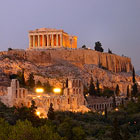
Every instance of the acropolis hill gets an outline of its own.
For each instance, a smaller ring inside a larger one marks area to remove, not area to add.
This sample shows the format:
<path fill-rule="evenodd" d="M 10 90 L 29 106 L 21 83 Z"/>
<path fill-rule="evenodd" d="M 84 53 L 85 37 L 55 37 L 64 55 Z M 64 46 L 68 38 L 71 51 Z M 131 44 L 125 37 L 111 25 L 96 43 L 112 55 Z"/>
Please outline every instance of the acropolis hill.
<path fill-rule="evenodd" d="M 0 52 L 0 67 L 4 73 L 9 74 L 16 73 L 23 68 L 25 69 L 25 78 L 27 79 L 28 75 L 33 71 L 36 81 L 40 80 L 43 83 L 49 80 L 50 84 L 62 87 L 63 83 L 66 79 L 68 77 L 78 77 L 84 80 L 85 84 L 89 83 L 91 76 L 93 76 L 93 79 L 96 84 L 97 79 L 99 80 L 101 88 L 102 87 L 104 87 L 115 88 L 118 83 L 119 86 L 121 91 L 126 93 L 127 86 L 130 85 L 131 88 L 132 82 L 132 73 L 131 75 L 132 68 L 131 59 L 127 57 L 123 57 L 113 54 L 103 53 L 92 50 L 78 49 L 52 49 L 48 50 L 13 50 L 5 52 Z"/>
<path fill-rule="evenodd" d="M 117 54 L 104 53 L 92 50 L 80 48 L 77 48 L 77 36 L 72 36 L 62 30 L 53 29 L 45 28 L 41 28 L 35 30 L 29 31 L 29 47 L 26 51 L 24 50 L 11 50 L 3 52 L 0 52 L 0 69 L 4 74 L 8 75 L 15 74 L 23 69 L 25 70 L 25 76 L 26 81 L 30 73 L 33 73 L 35 78 L 36 82 L 39 80 L 43 83 L 48 82 L 54 86 L 62 87 L 67 78 L 71 77 L 76 78 L 80 78 L 87 87 L 92 76 L 95 84 L 99 79 L 100 86 L 102 89 L 107 87 L 108 88 L 115 89 L 116 85 L 118 84 L 121 92 L 126 94 L 127 87 L 131 88 L 132 84 L 132 69 L 133 67 L 131 63 L 131 59 L 127 57 L 121 56 L 115 55 Z M 136 77 L 138 80 L 139 82 L 139 77 Z"/>

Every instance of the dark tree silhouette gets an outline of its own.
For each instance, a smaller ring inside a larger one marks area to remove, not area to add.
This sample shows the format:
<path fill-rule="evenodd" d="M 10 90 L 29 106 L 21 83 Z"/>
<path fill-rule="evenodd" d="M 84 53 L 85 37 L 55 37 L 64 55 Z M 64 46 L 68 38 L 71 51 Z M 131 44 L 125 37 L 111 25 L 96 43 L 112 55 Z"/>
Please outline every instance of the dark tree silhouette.
<path fill-rule="evenodd" d="M 42 87 L 42 83 L 39 81 L 41 80 L 39 80 L 36 85 L 38 87 Z"/>
<path fill-rule="evenodd" d="M 100 94 L 100 88 L 98 78 L 96 84 L 97 90 L 97 94 Z"/>
<path fill-rule="evenodd" d="M 49 120 L 54 120 L 55 118 L 54 109 L 53 108 L 53 104 L 51 102 L 50 105 L 49 110 L 47 115 Z"/>
<path fill-rule="evenodd" d="M 83 45 L 82 48 L 85 49 L 86 47 L 86 45 Z"/>
<path fill-rule="evenodd" d="M 135 70 L 133 66 L 133 71 L 132 75 L 133 79 L 133 83 L 134 85 L 136 81 L 135 76 Z"/>
<path fill-rule="evenodd" d="M 131 94 L 130 96 L 129 86 L 128 84 L 127 89 L 127 98 L 130 98 Z"/>
<path fill-rule="evenodd" d="M 33 73 L 30 73 L 30 74 L 27 81 L 27 85 L 31 88 L 33 89 L 35 86 L 35 82 Z"/>
<path fill-rule="evenodd" d="M 113 97 L 113 109 L 117 108 L 116 107 L 116 100 L 114 95 Z"/>
<path fill-rule="evenodd" d="M 30 109 L 33 114 L 35 114 L 37 108 L 34 100 L 31 101 L 31 105 Z"/>
<path fill-rule="evenodd" d="M 131 96 L 135 96 L 133 97 L 137 96 L 138 90 L 136 82 L 132 87 L 132 91 Z"/>
<path fill-rule="evenodd" d="M 23 71 L 18 71 L 17 74 L 17 79 L 18 79 L 21 86 L 24 87 L 26 86 L 25 82 L 24 73 L 24 69 L 21 70 Z"/>
<path fill-rule="evenodd" d="M 8 48 L 8 51 L 14 50 L 12 48 Z"/>
<path fill-rule="evenodd" d="M 108 53 L 112 54 L 112 52 L 108 47 Z"/>
<path fill-rule="evenodd" d="M 89 95 L 93 96 L 97 94 L 96 93 L 95 87 L 93 83 L 93 78 L 91 77 L 89 89 L 88 93 L 89 91 Z"/>
<path fill-rule="evenodd" d="M 121 95 L 120 94 L 120 91 L 118 83 L 115 90 L 116 97 L 117 96 Z"/>
<path fill-rule="evenodd" d="M 122 137 L 120 133 L 120 127 L 118 121 L 118 119 L 116 117 L 113 122 L 113 129 L 111 135 L 112 140 L 122 140 Z"/>
<path fill-rule="evenodd" d="M 102 52 L 105 50 L 102 48 L 102 43 L 101 45 L 100 41 L 96 42 L 95 43 L 95 47 L 93 48 L 97 51 Z"/>
<path fill-rule="evenodd" d="M 106 120 L 108 116 L 107 108 L 106 104 L 105 106 L 105 116 Z"/>

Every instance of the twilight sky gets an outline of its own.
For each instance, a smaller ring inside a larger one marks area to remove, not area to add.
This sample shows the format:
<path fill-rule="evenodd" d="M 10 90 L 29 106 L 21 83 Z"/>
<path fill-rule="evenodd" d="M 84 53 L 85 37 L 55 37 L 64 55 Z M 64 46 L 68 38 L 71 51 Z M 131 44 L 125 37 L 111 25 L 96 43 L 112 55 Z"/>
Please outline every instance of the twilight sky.
<path fill-rule="evenodd" d="M 20 48 L 24 49 L 28 48 L 28 31 L 44 27 L 49 28 L 64 29 L 64 31 L 70 34 L 78 36 L 78 47 L 80 47 L 84 44 L 89 47 L 93 49 L 95 41 L 100 41 L 106 52 L 109 48 L 115 53 L 121 55 L 123 54 L 132 58 L 132 62 L 137 70 L 140 69 L 140 0 L 1 0 L 0 7 L 0 51 L 5 50 L 10 47 L 13 48 Z"/>

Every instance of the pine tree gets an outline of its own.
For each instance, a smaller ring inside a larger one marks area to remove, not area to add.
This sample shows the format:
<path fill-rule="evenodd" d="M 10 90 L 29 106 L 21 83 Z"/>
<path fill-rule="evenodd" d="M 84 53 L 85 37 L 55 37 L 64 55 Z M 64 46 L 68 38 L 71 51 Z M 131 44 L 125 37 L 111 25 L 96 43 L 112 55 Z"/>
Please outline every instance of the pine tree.
<path fill-rule="evenodd" d="M 54 120 L 55 118 L 54 109 L 53 108 L 53 104 L 51 102 L 49 109 L 49 110 L 47 115 L 49 120 Z"/>
<path fill-rule="evenodd" d="M 25 82 L 24 73 L 24 69 L 21 70 L 23 71 L 18 71 L 17 74 L 17 79 L 18 79 L 21 86 L 24 87 L 26 86 Z"/>
<path fill-rule="evenodd" d="M 119 96 L 120 94 L 119 85 L 117 84 L 115 91 L 116 96 Z"/>
<path fill-rule="evenodd" d="M 97 94 L 96 93 L 95 87 L 93 83 L 93 78 L 91 77 L 89 89 L 88 93 L 89 91 L 89 95 L 93 96 Z"/>
<path fill-rule="evenodd" d="M 113 130 L 111 134 L 111 136 L 112 140 L 122 140 L 122 137 L 120 133 L 120 129 L 119 125 L 118 120 L 116 117 L 113 122 Z"/>
<path fill-rule="evenodd" d="M 36 85 L 38 87 L 42 87 L 42 83 L 39 81 L 41 80 L 39 80 Z"/>
<path fill-rule="evenodd" d="M 128 127 L 124 132 L 123 140 L 129 140 L 130 136 L 128 129 Z"/>
<path fill-rule="evenodd" d="M 137 97 L 138 90 L 136 82 L 132 87 L 132 94 L 131 95 L 135 97 L 136 95 Z"/>
<path fill-rule="evenodd" d="M 100 94 L 100 90 L 98 78 L 96 84 L 97 90 L 97 94 Z"/>
<path fill-rule="evenodd" d="M 136 81 L 135 76 L 135 70 L 133 66 L 133 71 L 132 75 L 133 79 L 133 83 L 134 85 Z"/>
<path fill-rule="evenodd" d="M 105 50 L 102 48 L 102 43 L 101 45 L 100 41 L 96 41 L 98 42 L 95 42 L 95 47 L 93 48 L 97 51 L 102 52 Z"/>
<path fill-rule="evenodd" d="M 31 101 L 31 105 L 30 109 L 33 114 L 35 114 L 37 108 L 34 100 Z"/>
<path fill-rule="evenodd" d="M 27 83 L 30 88 L 34 88 L 35 86 L 35 82 L 33 73 L 30 73 L 29 77 L 28 78 Z"/>
<path fill-rule="evenodd" d="M 107 108 L 106 104 L 105 106 L 105 116 L 106 120 L 108 116 Z"/>
<path fill-rule="evenodd" d="M 112 54 L 112 52 L 108 47 L 108 53 Z"/>
<path fill-rule="evenodd" d="M 117 108 L 116 107 L 116 100 L 114 95 L 113 97 L 113 109 Z"/>
<path fill-rule="evenodd" d="M 129 85 L 127 87 L 127 98 L 131 98 L 130 97 Z"/>

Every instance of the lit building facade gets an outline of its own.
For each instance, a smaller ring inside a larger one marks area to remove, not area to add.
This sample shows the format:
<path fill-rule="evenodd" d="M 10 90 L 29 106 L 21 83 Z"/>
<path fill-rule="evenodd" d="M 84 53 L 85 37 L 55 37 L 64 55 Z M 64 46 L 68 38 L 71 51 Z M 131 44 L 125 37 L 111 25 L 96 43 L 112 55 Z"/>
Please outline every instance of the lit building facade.
<path fill-rule="evenodd" d="M 77 48 L 77 36 L 72 36 L 62 30 L 53 29 L 47 28 L 39 28 L 41 29 L 37 29 L 35 30 L 29 31 L 29 49 L 39 49 L 56 48 Z"/>

